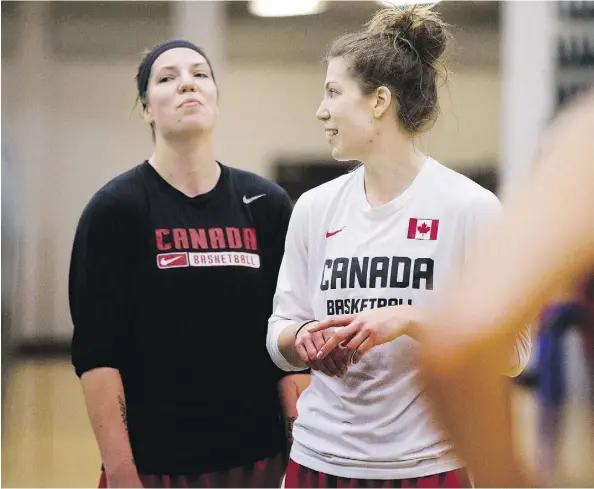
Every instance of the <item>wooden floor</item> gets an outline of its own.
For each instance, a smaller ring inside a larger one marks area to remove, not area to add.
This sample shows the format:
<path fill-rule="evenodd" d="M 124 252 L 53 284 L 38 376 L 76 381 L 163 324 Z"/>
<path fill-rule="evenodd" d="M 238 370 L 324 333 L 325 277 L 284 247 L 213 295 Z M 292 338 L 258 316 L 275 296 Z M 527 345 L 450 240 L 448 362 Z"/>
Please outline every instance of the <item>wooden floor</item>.
<path fill-rule="evenodd" d="M 2 426 L 2 487 L 96 487 L 100 465 L 99 455 L 87 417 L 79 383 L 68 361 L 37 361 L 22 362 L 13 366 L 6 392 L 4 419 Z M 565 487 L 594 487 L 594 441 L 592 437 L 592 421 L 589 416 L 589 409 L 581 403 L 568 403 L 564 422 L 558 485 Z M 537 448 L 537 436 L 536 406 L 531 394 L 519 389 L 514 398 L 514 407 L 522 452 L 529 458 L 533 459 Z"/>

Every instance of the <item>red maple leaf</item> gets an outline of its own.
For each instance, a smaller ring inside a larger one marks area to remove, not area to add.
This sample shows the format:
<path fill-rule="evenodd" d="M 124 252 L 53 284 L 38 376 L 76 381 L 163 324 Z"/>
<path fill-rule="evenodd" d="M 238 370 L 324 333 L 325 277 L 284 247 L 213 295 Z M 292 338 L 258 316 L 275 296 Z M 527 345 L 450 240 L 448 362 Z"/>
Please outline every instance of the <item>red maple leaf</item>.
<path fill-rule="evenodd" d="M 427 226 L 428 225 L 424 222 L 421 226 L 418 226 L 418 230 L 421 234 L 425 234 L 431 230 L 431 227 Z"/>

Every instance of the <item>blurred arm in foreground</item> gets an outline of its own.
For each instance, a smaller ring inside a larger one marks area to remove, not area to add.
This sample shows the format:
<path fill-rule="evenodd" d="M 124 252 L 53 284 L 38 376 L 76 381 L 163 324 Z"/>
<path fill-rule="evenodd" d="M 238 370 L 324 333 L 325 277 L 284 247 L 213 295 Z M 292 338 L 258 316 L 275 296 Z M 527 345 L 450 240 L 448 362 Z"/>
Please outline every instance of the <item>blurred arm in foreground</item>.
<path fill-rule="evenodd" d="M 533 320 L 558 287 L 576 287 L 594 271 L 594 93 L 590 93 L 561 113 L 546 133 L 532 176 L 504 206 L 503 218 L 477 243 L 460 276 L 452 285 L 431 320 L 431 333 L 422 338 L 423 352 L 422 367 L 430 398 L 440 420 L 453 438 L 460 456 L 466 460 L 474 476 L 476 487 L 518 487 L 532 484 L 516 456 L 507 399 L 507 379 L 501 375 L 501 362 L 520 330 Z"/>

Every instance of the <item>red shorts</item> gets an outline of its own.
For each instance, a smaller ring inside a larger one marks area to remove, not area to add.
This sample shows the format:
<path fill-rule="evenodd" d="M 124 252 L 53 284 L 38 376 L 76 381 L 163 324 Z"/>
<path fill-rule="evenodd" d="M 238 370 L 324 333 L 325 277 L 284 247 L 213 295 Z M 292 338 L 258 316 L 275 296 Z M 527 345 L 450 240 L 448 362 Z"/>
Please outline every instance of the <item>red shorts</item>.
<path fill-rule="evenodd" d="M 140 474 L 140 478 L 144 487 L 151 488 L 249 488 L 279 488 L 286 465 L 284 456 L 279 455 L 272 458 L 265 459 L 248 466 L 239 467 L 217 472 L 207 473 L 196 476 L 177 476 Z M 106 474 L 102 470 L 98 488 L 108 488 Z"/>
<path fill-rule="evenodd" d="M 284 488 L 400 488 L 455 488 L 470 487 L 466 473 L 463 469 L 423 477 L 393 480 L 359 479 L 344 478 L 325 474 L 302 466 L 290 459 L 287 467 L 284 484 Z"/>

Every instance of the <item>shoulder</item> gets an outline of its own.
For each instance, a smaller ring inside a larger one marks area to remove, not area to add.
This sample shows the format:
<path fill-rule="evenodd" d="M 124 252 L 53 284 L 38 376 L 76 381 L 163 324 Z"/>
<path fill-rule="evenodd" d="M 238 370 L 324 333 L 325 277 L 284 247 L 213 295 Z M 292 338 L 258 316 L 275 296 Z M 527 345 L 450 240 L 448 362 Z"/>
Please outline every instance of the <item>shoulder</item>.
<path fill-rule="evenodd" d="M 434 196 L 443 202 L 448 203 L 458 210 L 469 211 L 487 209 L 498 210 L 501 205 L 499 199 L 494 193 L 483 187 L 466 176 L 432 159 L 432 174 L 434 185 Z"/>
<path fill-rule="evenodd" d="M 121 199 L 137 197 L 137 193 L 142 186 L 148 169 L 148 162 L 143 162 L 124 172 L 116 176 L 103 185 L 97 192 L 99 194 L 108 194 Z"/>
<path fill-rule="evenodd" d="M 134 212 L 142 198 L 142 174 L 143 168 L 141 163 L 133 168 L 125 172 L 118 175 L 107 182 L 94 193 L 84 208 L 81 217 L 81 223 L 103 219 L 107 220 L 112 219 L 117 221 L 121 221 Z"/>
<path fill-rule="evenodd" d="M 332 214 L 332 210 L 344 204 L 344 199 L 349 199 L 352 186 L 355 182 L 356 177 L 355 173 L 362 170 L 358 169 L 312 188 L 303 193 L 295 202 L 289 227 L 292 232 L 304 237 L 314 232 L 319 225 L 323 227 Z"/>

